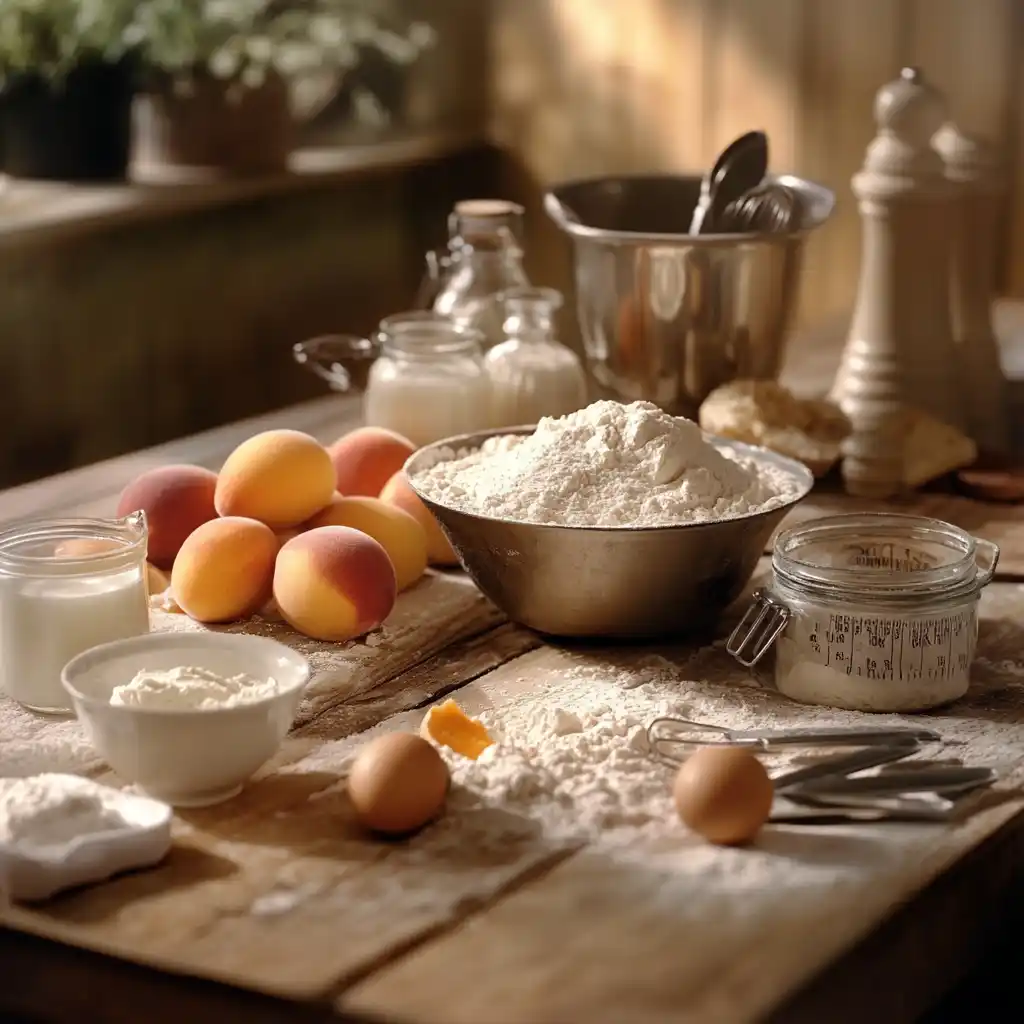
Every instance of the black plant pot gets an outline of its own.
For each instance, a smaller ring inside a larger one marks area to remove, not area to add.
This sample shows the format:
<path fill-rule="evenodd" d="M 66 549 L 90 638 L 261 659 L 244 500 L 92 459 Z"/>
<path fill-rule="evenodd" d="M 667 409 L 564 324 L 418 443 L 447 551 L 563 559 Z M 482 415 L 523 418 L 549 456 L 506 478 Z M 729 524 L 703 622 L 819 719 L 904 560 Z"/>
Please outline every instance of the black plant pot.
<path fill-rule="evenodd" d="M 98 62 L 76 66 L 61 82 L 51 82 L 30 74 L 10 81 L 0 103 L 3 132 L 2 150 L 5 170 L 11 177 L 79 182 L 106 182 L 126 180 L 129 164 L 131 137 L 131 107 L 134 89 L 134 70 L 127 61 L 115 64 Z"/>

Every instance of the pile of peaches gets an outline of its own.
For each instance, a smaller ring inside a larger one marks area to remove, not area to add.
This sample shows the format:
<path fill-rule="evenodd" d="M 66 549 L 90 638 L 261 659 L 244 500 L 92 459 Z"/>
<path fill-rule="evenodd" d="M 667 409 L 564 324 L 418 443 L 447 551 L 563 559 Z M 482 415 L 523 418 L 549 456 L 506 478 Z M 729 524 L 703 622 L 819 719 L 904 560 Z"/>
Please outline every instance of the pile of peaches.
<path fill-rule="evenodd" d="M 169 575 L 172 599 L 189 617 L 209 625 L 245 620 L 273 599 L 282 618 L 299 633 L 326 642 L 344 642 L 376 629 L 392 611 L 398 593 L 419 581 L 429 565 L 455 565 L 458 561 L 436 521 L 411 488 L 401 468 L 416 447 L 398 434 L 363 426 L 326 448 L 309 435 L 293 430 L 271 430 L 251 437 L 233 451 L 218 473 L 193 465 L 168 465 L 147 471 L 126 487 L 119 500 L 118 516 L 143 509 L 149 522 L 148 563 Z"/>

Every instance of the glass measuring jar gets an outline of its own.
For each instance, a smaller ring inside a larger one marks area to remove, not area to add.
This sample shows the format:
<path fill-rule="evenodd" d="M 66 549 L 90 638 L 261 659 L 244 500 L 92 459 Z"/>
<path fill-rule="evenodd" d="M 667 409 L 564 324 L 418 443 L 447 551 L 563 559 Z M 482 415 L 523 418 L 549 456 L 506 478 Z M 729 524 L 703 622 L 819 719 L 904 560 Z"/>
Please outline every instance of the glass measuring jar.
<path fill-rule="evenodd" d="M 344 335 L 313 339 L 293 347 L 294 358 L 339 391 L 362 393 L 365 423 L 393 430 L 420 446 L 454 435 L 488 428 L 491 424 L 491 388 L 483 360 L 481 332 L 454 324 L 446 317 L 428 310 L 395 314 L 382 320 L 376 333 L 370 339 Z"/>
<path fill-rule="evenodd" d="M 0 533 L 0 690 L 31 711 L 53 714 L 71 713 L 73 707 L 61 683 L 61 673 L 66 663 L 79 653 L 100 644 L 149 632 L 149 611 L 145 568 L 148 534 L 145 513 L 138 512 L 122 519 L 47 519 L 16 524 Z"/>
<path fill-rule="evenodd" d="M 1000 551 L 994 543 L 975 538 L 954 525 L 930 518 L 882 513 L 828 516 L 782 531 L 774 545 L 771 582 L 754 596 L 753 603 L 726 643 L 728 652 L 746 667 L 757 667 L 771 678 L 779 692 L 799 702 L 867 712 L 920 712 L 955 700 L 966 694 L 977 640 L 979 593 L 993 578 Z"/>

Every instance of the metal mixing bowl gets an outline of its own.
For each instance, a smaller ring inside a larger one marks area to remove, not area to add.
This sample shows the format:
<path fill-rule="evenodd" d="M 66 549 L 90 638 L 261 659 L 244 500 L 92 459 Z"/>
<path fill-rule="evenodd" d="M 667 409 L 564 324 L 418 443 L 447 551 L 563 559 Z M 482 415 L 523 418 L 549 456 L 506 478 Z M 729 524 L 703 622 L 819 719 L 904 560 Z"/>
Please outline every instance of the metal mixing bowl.
<path fill-rule="evenodd" d="M 477 515 L 437 503 L 416 487 L 416 474 L 436 461 L 440 449 L 475 450 L 491 435 L 532 434 L 534 427 L 492 430 L 450 438 L 423 448 L 408 459 L 405 470 L 416 493 L 439 521 L 464 567 L 481 591 L 513 621 L 552 636 L 626 638 L 699 635 L 707 631 L 747 584 L 776 525 L 813 487 L 813 475 L 800 463 L 764 449 L 732 442 L 714 441 L 760 462 L 783 468 L 801 481 L 798 496 L 786 505 L 769 511 L 718 522 L 647 528 L 569 527 L 518 522 Z"/>
<path fill-rule="evenodd" d="M 796 305 L 806 235 L 826 221 L 834 209 L 835 194 L 821 186 L 789 175 L 774 178 L 797 193 L 800 213 L 792 230 L 778 234 L 687 234 L 700 189 L 699 176 L 652 176 L 596 179 L 563 184 L 545 195 L 545 208 L 557 225 L 573 239 L 577 312 L 589 369 L 603 396 L 625 401 L 646 399 L 675 414 L 694 418 L 703 399 L 719 385 L 738 378 L 776 379 L 781 368 L 787 331 Z"/>

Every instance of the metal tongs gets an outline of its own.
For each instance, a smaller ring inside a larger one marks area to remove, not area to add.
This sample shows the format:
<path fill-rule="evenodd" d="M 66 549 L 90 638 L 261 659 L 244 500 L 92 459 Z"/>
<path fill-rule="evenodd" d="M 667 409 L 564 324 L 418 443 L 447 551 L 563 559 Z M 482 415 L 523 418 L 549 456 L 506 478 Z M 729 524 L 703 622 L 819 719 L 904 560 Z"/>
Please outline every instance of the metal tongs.
<path fill-rule="evenodd" d="M 773 730 L 734 730 L 674 717 L 660 717 L 648 724 L 647 735 L 650 751 L 663 762 L 679 765 L 696 746 L 732 746 L 765 752 L 798 748 L 817 749 L 856 748 L 780 774 L 773 779 L 776 793 L 797 808 L 773 813 L 771 822 L 794 824 L 822 824 L 864 821 L 948 821 L 956 809 L 955 798 L 995 782 L 996 773 L 988 768 L 967 767 L 951 761 L 905 760 L 919 751 L 924 743 L 941 741 L 940 734 L 926 728 L 882 727 Z M 856 774 L 878 768 L 878 772 L 868 775 Z"/>

